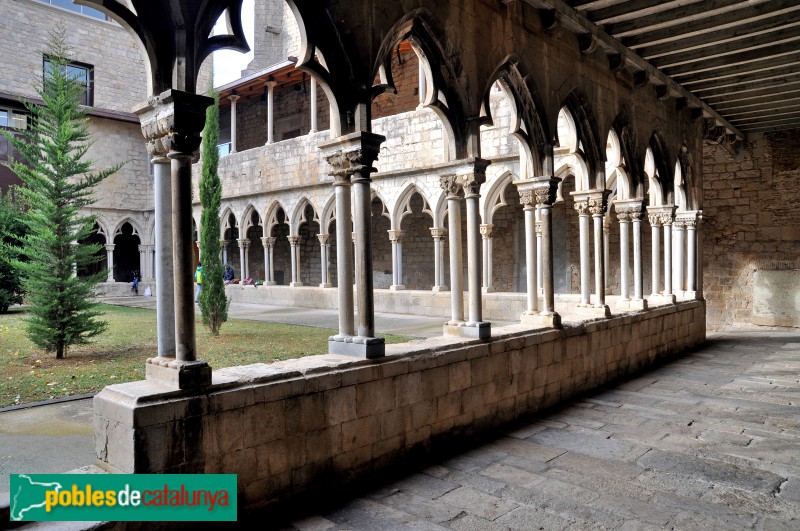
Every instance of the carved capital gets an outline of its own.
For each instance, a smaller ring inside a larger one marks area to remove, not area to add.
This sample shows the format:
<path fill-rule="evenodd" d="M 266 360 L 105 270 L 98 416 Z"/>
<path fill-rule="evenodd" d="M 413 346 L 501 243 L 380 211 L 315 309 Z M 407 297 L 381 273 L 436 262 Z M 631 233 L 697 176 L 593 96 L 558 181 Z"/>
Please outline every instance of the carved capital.
<path fill-rule="evenodd" d="M 648 219 L 650 224 L 655 227 L 660 227 L 661 225 L 661 218 L 660 214 L 648 214 Z"/>
<path fill-rule="evenodd" d="M 588 208 L 590 213 L 594 216 L 603 216 L 605 213 L 607 205 L 607 194 L 597 196 L 593 196 L 588 199 Z"/>
<path fill-rule="evenodd" d="M 292 246 L 296 246 L 299 242 L 301 238 L 300 237 L 300 236 L 295 235 L 293 236 L 288 236 L 288 240 Z"/>
<path fill-rule="evenodd" d="M 430 228 L 430 230 L 431 234 L 434 239 L 439 239 L 444 237 L 446 233 L 446 229 L 444 228 Z"/>
<path fill-rule="evenodd" d="M 393 243 L 401 242 L 402 240 L 403 235 L 403 231 L 397 230 L 388 230 L 389 240 Z"/>
<path fill-rule="evenodd" d="M 201 133 L 205 124 L 205 109 L 213 103 L 213 99 L 205 96 L 170 89 L 150 99 L 147 104 L 135 110 L 140 119 L 142 131 L 147 143 L 148 151 L 153 158 L 161 161 L 168 153 L 170 157 L 193 156 L 199 147 L 201 140 Z"/>
<path fill-rule="evenodd" d="M 536 203 L 539 205 L 551 205 L 555 202 L 558 188 L 558 183 L 562 180 L 558 178 L 553 178 L 535 178 L 533 186 L 536 198 Z"/>
<path fill-rule="evenodd" d="M 106 244 L 105 247 L 106 250 L 112 252 L 113 252 L 115 248 L 115 244 Z"/>
<path fill-rule="evenodd" d="M 579 216 L 589 216 L 589 207 L 588 200 L 584 201 L 576 201 L 574 204 L 574 208 L 577 212 Z"/>
<path fill-rule="evenodd" d="M 441 188 L 445 191 L 447 199 L 459 199 L 458 193 L 460 188 L 457 175 L 441 175 L 440 178 L 440 184 Z"/>
<path fill-rule="evenodd" d="M 243 238 L 241 238 L 236 240 L 240 249 L 245 249 L 249 247 L 250 243 L 249 239 Z"/>
<path fill-rule="evenodd" d="M 521 190 L 519 193 L 520 198 L 520 202 L 523 206 L 528 207 L 532 207 L 535 203 L 535 195 L 533 190 L 528 189 L 526 190 Z"/>
<path fill-rule="evenodd" d="M 325 245 L 328 243 L 330 236 L 329 234 L 318 234 L 317 237 L 320 243 L 320 244 Z"/>
<path fill-rule="evenodd" d="M 270 248 L 274 247 L 274 246 L 276 242 L 276 238 L 274 237 L 263 237 L 262 239 L 262 243 L 265 247 Z"/>
<path fill-rule="evenodd" d="M 491 224 L 481 224 L 479 228 L 481 234 L 484 240 L 485 239 L 490 239 L 492 236 L 493 225 Z"/>
<path fill-rule="evenodd" d="M 378 158 L 381 143 L 385 140 L 383 136 L 367 132 L 359 131 L 335 139 L 319 146 L 323 152 L 323 156 L 329 165 L 329 174 L 335 178 L 334 185 L 345 185 L 351 178 L 355 182 L 370 181 L 370 174 L 377 171 L 372 165 Z"/>
<path fill-rule="evenodd" d="M 460 183 L 464 191 L 465 197 L 472 197 L 480 195 L 480 187 L 486 180 L 485 173 L 477 173 L 477 172 L 459 176 Z"/>

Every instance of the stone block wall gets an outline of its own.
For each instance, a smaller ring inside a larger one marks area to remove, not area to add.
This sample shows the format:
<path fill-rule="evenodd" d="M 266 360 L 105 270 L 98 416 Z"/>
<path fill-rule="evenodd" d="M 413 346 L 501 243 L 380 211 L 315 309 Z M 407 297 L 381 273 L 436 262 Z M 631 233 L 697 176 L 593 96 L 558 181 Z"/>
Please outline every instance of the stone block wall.
<path fill-rule="evenodd" d="M 249 510 L 284 501 L 292 495 L 328 488 L 402 462 L 410 456 L 428 452 L 460 438 L 503 425 L 682 352 L 705 341 L 704 303 L 692 301 L 639 313 L 555 329 L 531 331 L 519 325 L 500 330 L 489 341 L 464 341 L 443 337 L 412 343 L 387 346 L 387 357 L 374 361 L 328 355 L 218 370 L 214 375 L 214 385 L 199 392 L 175 391 L 144 381 L 109 386 L 95 397 L 95 429 L 98 460 L 109 470 L 130 473 L 237 473 L 242 507 Z"/>
<path fill-rule="evenodd" d="M 800 194 L 800 129 L 763 135 L 750 135 L 743 150 L 735 156 L 719 146 L 705 145 L 703 164 L 704 180 L 703 230 L 704 238 L 704 294 L 707 300 L 709 326 L 715 328 L 727 325 L 753 323 L 755 272 L 800 269 L 800 213 L 795 200 Z M 800 316 L 800 308 L 796 307 L 792 311 Z"/>

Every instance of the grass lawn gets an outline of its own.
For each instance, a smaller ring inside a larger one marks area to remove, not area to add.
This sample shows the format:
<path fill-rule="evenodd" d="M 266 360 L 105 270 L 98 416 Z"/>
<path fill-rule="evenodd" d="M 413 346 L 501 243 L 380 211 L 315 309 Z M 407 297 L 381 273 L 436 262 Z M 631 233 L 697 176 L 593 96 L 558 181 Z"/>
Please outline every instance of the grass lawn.
<path fill-rule="evenodd" d="M 14 307 L 6 314 L 0 314 L 0 407 L 96 391 L 109 384 L 144 379 L 145 359 L 157 354 L 156 325 L 156 314 L 154 310 L 102 305 L 100 309 L 109 325 L 105 333 L 95 338 L 92 344 L 71 348 L 63 360 L 56 360 L 54 353 L 45 353 L 34 346 L 25 335 L 25 308 Z M 198 357 L 207 360 L 213 369 L 261 362 L 265 363 L 327 352 L 327 339 L 335 330 L 234 319 L 224 324 L 218 337 L 213 337 L 198 319 L 196 324 Z M 407 341 L 404 337 L 386 336 L 387 344 Z"/>

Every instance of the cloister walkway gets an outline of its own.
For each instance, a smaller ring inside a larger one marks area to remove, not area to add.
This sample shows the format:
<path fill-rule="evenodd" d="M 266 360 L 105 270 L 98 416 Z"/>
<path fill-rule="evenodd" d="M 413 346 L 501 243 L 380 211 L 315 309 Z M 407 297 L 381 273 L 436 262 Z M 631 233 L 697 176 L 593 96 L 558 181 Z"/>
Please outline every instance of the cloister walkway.
<path fill-rule="evenodd" d="M 287 528 L 306 531 L 329 530 L 450 529 L 463 530 L 540 529 L 771 529 L 800 529 L 800 331 L 758 330 L 731 330 L 710 335 L 708 345 L 680 359 L 564 405 L 460 455 L 446 459 L 332 508 L 284 524 Z"/>

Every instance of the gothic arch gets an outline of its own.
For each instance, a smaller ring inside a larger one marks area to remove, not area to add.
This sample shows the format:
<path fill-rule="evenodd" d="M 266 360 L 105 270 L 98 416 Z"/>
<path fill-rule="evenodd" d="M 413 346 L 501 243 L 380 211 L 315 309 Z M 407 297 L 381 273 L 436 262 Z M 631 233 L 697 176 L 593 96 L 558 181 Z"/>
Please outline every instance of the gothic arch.
<path fill-rule="evenodd" d="M 291 216 L 290 231 L 290 235 L 298 235 L 300 227 L 304 222 L 315 222 L 319 224 L 320 220 L 317 208 L 313 204 L 307 197 L 302 197 L 295 205 Z M 312 219 L 306 219 L 306 207 L 310 206 L 313 212 L 313 216 Z"/>
<path fill-rule="evenodd" d="M 562 107 L 567 109 L 574 123 L 579 146 L 589 170 L 588 179 L 588 189 L 602 189 L 605 183 L 597 182 L 597 171 L 605 166 L 605 143 L 600 141 L 598 132 L 597 123 L 588 100 L 578 89 L 572 89 L 563 100 Z"/>
<path fill-rule="evenodd" d="M 283 212 L 284 216 L 284 221 L 285 223 L 286 210 L 279 200 L 273 200 L 267 209 L 263 218 L 265 221 L 265 235 L 270 236 L 274 227 L 275 226 L 281 223 L 278 217 L 278 212 Z"/>
<path fill-rule="evenodd" d="M 494 179 L 485 195 L 482 196 L 483 205 L 481 211 L 481 219 L 484 224 L 491 224 L 495 213 L 501 208 L 507 205 L 505 198 L 505 190 L 514 180 L 514 174 L 510 171 L 506 171 Z"/>
<path fill-rule="evenodd" d="M 674 200 L 674 188 L 673 168 L 675 167 L 669 156 L 669 152 L 663 139 L 657 130 L 652 135 L 649 142 L 649 150 L 652 156 L 653 173 L 649 175 L 651 187 L 650 192 L 652 195 L 654 183 L 659 189 L 658 195 L 661 199 L 661 203 L 654 203 L 657 205 L 673 204 Z"/>
<path fill-rule="evenodd" d="M 322 210 L 322 213 L 320 217 L 321 222 L 320 227 L 320 233 L 324 234 L 329 232 L 331 223 L 336 219 L 335 204 L 335 195 L 331 195 Z"/>
<path fill-rule="evenodd" d="M 389 219 L 393 230 L 401 230 L 403 218 L 412 213 L 410 203 L 413 196 L 417 194 L 422 198 L 423 204 L 423 208 L 422 213 L 426 213 L 431 216 L 432 221 L 434 221 L 434 214 L 430 207 L 430 203 L 427 198 L 418 187 L 414 183 L 410 183 L 400 193 L 394 209 Z"/>
<path fill-rule="evenodd" d="M 240 223 L 242 237 L 246 237 L 247 234 L 250 228 L 256 225 L 261 224 L 263 227 L 263 220 L 257 210 L 252 204 L 248 204 L 245 208 L 241 218 L 242 220 Z M 253 213 L 258 217 L 258 223 L 253 221 Z"/>

